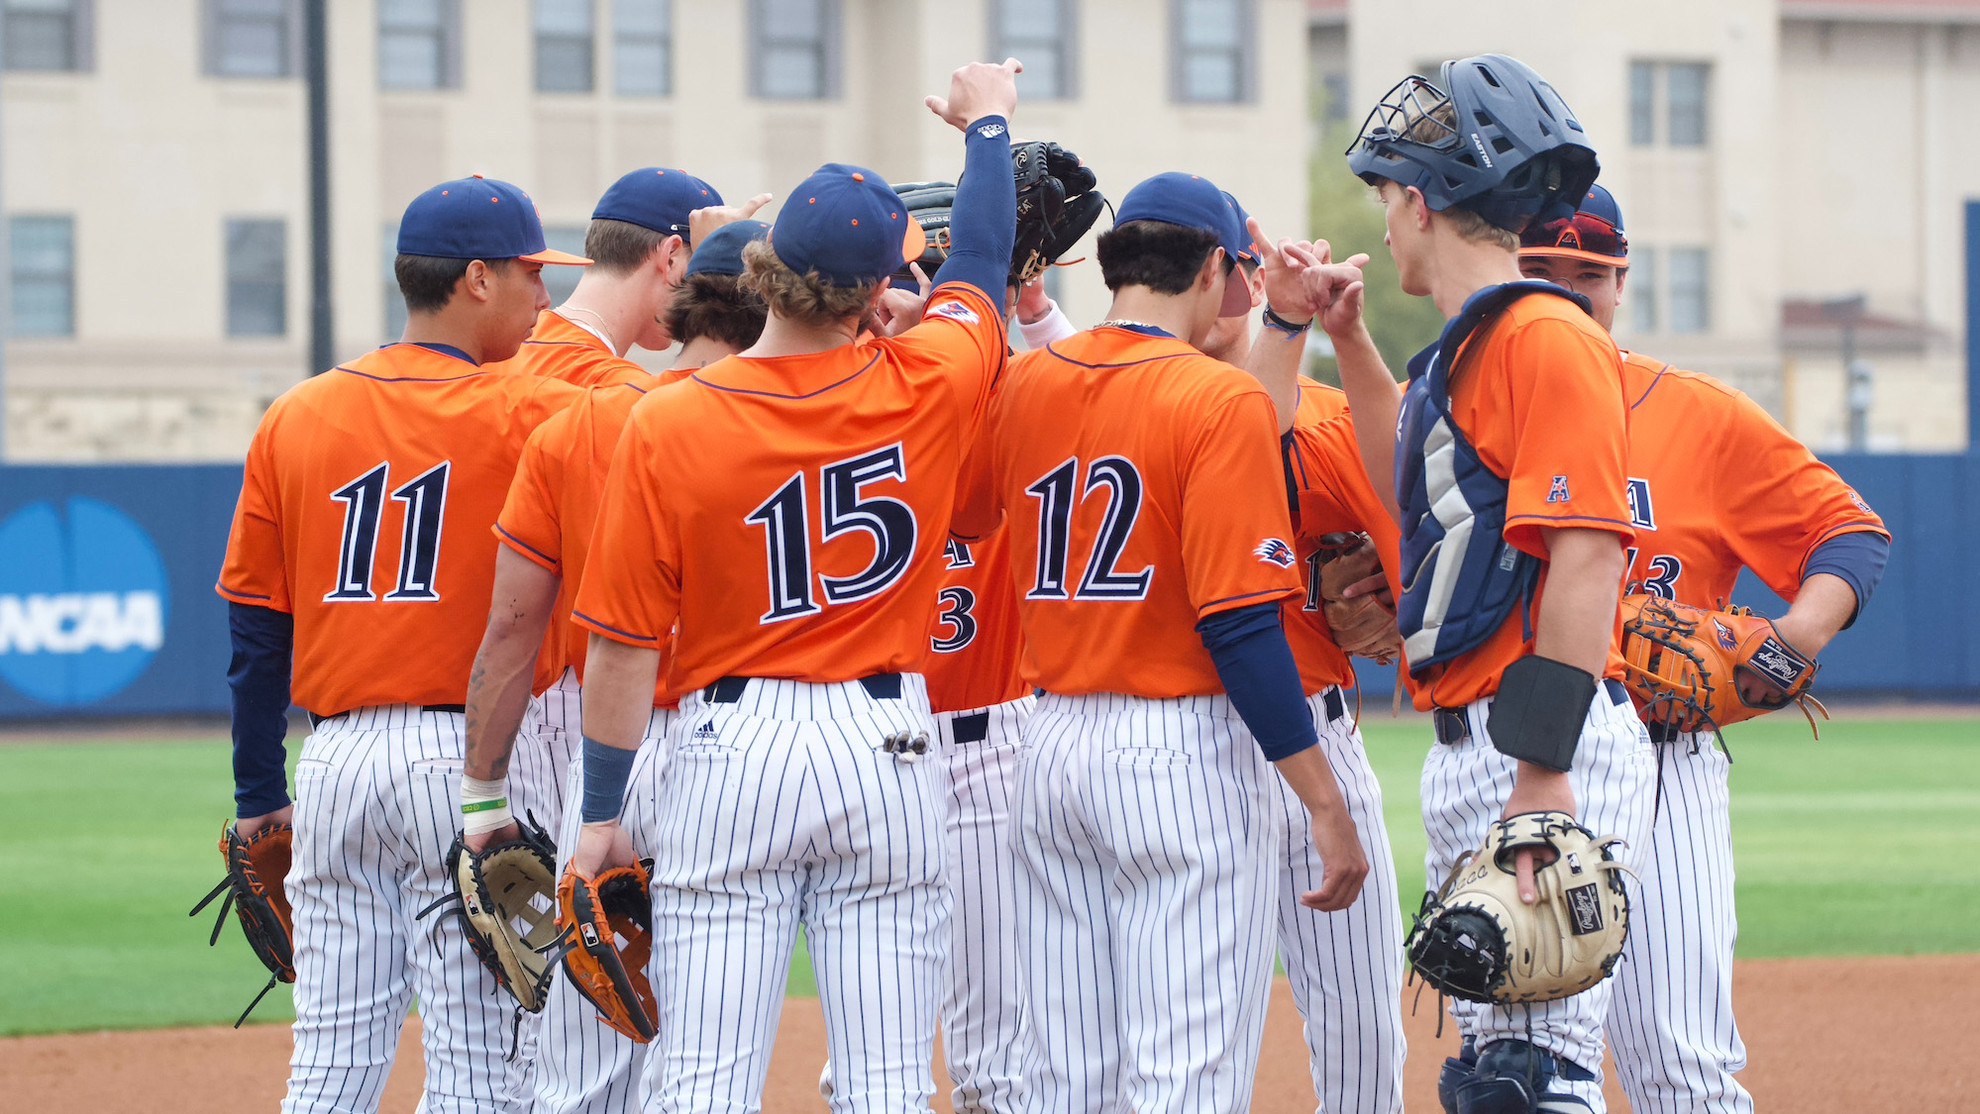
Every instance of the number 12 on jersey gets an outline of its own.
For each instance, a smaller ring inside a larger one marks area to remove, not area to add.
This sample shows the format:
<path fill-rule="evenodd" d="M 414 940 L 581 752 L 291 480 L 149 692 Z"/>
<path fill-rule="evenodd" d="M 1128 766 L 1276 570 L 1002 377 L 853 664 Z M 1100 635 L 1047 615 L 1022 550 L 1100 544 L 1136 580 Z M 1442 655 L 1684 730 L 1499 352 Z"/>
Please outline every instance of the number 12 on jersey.
<path fill-rule="evenodd" d="M 876 555 L 863 571 L 843 578 L 820 574 L 815 578 L 827 604 L 841 604 L 872 597 L 891 587 L 908 569 L 918 537 L 917 522 L 912 508 L 898 499 L 862 496 L 864 487 L 885 480 L 906 481 L 902 443 L 824 466 L 818 474 L 823 542 L 855 530 L 871 535 Z M 807 475 L 801 470 L 744 518 L 746 524 L 763 526 L 766 536 L 769 607 L 759 620 L 763 624 L 779 622 L 822 611 L 813 583 L 814 541 L 811 537 Z"/>

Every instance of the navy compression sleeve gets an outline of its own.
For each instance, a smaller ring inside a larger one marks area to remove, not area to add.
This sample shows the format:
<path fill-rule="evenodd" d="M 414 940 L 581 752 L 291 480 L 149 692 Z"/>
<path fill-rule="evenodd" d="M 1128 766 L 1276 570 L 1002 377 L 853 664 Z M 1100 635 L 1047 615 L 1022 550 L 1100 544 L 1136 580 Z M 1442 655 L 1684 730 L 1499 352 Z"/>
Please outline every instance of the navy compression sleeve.
<path fill-rule="evenodd" d="M 1844 629 L 1852 625 L 1881 579 L 1889 556 L 1890 540 L 1880 534 L 1868 531 L 1857 531 L 1838 535 L 1819 545 L 1806 562 L 1803 571 L 1803 580 L 1814 573 L 1827 573 L 1843 579 L 1855 593 L 1857 605 Z"/>
<path fill-rule="evenodd" d="M 965 164 L 951 212 L 951 251 L 934 278 L 935 283 L 958 281 L 975 286 L 998 308 L 1004 304 L 1015 237 L 1016 203 L 1007 120 L 994 114 L 972 122 L 965 133 Z"/>
<path fill-rule="evenodd" d="M 266 815 L 290 803 L 286 788 L 286 749 L 287 713 L 290 706 L 293 626 L 292 615 L 256 605 L 229 602 L 229 629 L 232 652 L 227 679 L 232 693 L 232 743 L 237 817 L 245 818 Z"/>
<path fill-rule="evenodd" d="M 1278 603 L 1266 603 L 1219 612 L 1199 621 L 1195 627 L 1211 656 L 1229 698 L 1268 760 L 1278 761 L 1318 744 L 1317 732 L 1283 628 Z"/>

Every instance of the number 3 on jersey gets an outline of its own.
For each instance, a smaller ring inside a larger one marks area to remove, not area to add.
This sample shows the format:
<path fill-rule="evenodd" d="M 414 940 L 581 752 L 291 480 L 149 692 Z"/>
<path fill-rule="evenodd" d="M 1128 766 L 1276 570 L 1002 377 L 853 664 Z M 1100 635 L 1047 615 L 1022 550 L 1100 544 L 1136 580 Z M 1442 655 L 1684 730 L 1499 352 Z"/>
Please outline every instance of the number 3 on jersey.
<path fill-rule="evenodd" d="M 443 461 L 391 492 L 392 499 L 405 503 L 400 562 L 396 587 L 384 597 L 388 601 L 434 601 L 440 598 L 435 581 L 443 521 L 450 462 Z M 384 494 L 389 483 L 389 463 L 380 463 L 329 496 L 345 504 L 336 587 L 324 596 L 325 602 L 376 600 L 372 580 Z"/>
<path fill-rule="evenodd" d="M 823 467 L 818 474 L 823 542 L 855 530 L 871 535 L 876 553 L 867 568 L 849 577 L 816 576 L 827 604 L 842 604 L 872 597 L 891 587 L 907 570 L 917 542 L 917 524 L 912 508 L 897 499 L 861 496 L 865 486 L 886 480 L 906 481 L 902 444 L 897 444 Z M 780 622 L 822 611 L 813 587 L 813 540 L 811 536 L 807 476 L 800 471 L 744 518 L 745 523 L 765 529 L 770 604 L 760 623 Z"/>

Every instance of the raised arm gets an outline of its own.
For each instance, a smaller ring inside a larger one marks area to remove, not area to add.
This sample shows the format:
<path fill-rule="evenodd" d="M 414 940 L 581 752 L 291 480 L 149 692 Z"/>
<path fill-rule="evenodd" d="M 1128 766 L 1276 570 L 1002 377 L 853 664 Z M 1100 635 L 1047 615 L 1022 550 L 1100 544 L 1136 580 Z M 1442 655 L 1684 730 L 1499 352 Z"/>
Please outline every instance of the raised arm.
<path fill-rule="evenodd" d="M 924 104 L 965 135 L 965 161 L 952 210 L 950 253 L 935 277 L 936 284 L 959 281 L 978 287 L 993 306 L 1004 305 L 1016 228 L 1016 191 L 1011 167 L 1009 121 L 1017 102 L 1015 78 L 1023 67 L 1014 57 L 1001 64 L 971 63 L 953 72 L 948 98 L 927 97 Z"/>

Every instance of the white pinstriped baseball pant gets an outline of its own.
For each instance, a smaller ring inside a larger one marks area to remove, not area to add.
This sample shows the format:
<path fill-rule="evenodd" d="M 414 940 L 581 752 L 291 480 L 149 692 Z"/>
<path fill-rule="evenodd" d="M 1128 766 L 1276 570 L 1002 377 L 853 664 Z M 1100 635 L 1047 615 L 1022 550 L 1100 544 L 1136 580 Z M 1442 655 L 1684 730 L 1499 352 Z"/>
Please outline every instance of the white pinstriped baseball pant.
<path fill-rule="evenodd" d="M 1269 992 L 1280 825 L 1271 818 L 1268 778 L 1277 778 L 1225 695 L 1151 699 L 1112 694 L 1069 696 L 1047 693 L 1027 724 L 1017 807 L 1019 951 L 1025 966 L 1029 1028 L 1024 1110 L 1057 1114 L 1135 1110 L 1139 1114 L 1211 1114 L 1249 1109 Z"/>
<path fill-rule="evenodd" d="M 451 890 L 443 859 L 460 825 L 458 797 L 465 743 L 463 715 L 395 705 L 357 709 L 320 722 L 302 746 L 296 776 L 294 860 L 285 886 L 294 912 L 297 1016 L 285 1114 L 367 1114 L 377 1107 L 395 1055 L 404 1018 L 416 994 L 422 1019 L 425 1090 L 418 1109 L 435 1114 L 492 1114 L 514 1110 L 512 1065 L 506 1062 L 514 1001 L 474 959 L 458 920 L 444 915 L 415 922 L 414 913 Z M 522 804 L 541 791 L 512 777 L 512 795 Z"/>
<path fill-rule="evenodd" d="M 1402 1109 L 1402 1069 L 1406 1053 L 1400 1003 L 1403 974 L 1402 933 L 1394 859 L 1382 811 L 1382 795 L 1341 689 L 1331 687 L 1308 697 L 1321 742 L 1370 866 L 1359 897 L 1348 909 L 1324 913 L 1299 905 L 1300 894 L 1321 888 L 1325 868 L 1312 843 L 1310 814 L 1285 780 L 1274 775 L 1278 800 L 1273 815 L 1283 825 L 1284 855 L 1278 875 L 1278 945 L 1296 1005 L 1303 1020 L 1319 1114 L 1394 1114 Z"/>

